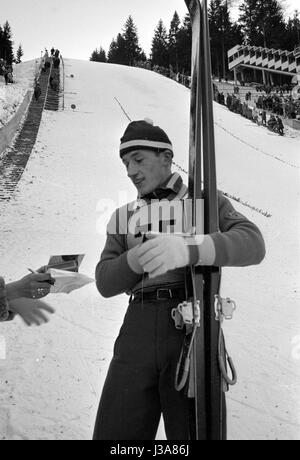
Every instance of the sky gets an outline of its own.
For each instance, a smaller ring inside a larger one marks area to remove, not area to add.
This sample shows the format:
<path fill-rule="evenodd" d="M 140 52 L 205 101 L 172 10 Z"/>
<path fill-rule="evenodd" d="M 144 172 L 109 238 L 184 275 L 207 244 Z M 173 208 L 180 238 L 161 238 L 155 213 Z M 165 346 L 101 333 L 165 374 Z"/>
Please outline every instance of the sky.
<path fill-rule="evenodd" d="M 23 61 L 31 60 L 40 56 L 45 47 L 49 49 L 53 46 L 59 49 L 64 57 L 69 58 L 88 60 L 93 50 L 101 46 L 107 51 L 112 40 L 122 29 L 129 15 L 132 15 L 138 30 L 140 45 L 149 56 L 154 30 L 161 18 L 168 29 L 172 19 L 175 9 L 182 20 L 187 12 L 184 0 L 84 0 L 0 0 L 0 22 L 1 26 L 7 19 L 11 26 L 15 51 L 21 42 L 24 52 Z M 299 0 L 285 0 L 287 7 L 288 14 L 292 15 L 293 10 L 300 7 Z M 237 8 L 233 10 L 236 14 Z"/>

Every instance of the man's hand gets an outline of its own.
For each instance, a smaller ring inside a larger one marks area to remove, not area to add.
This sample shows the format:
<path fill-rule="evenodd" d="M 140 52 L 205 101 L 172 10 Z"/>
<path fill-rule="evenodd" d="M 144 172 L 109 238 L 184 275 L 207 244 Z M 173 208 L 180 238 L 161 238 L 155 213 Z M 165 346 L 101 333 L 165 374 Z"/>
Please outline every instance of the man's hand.
<path fill-rule="evenodd" d="M 11 283 L 7 284 L 7 296 L 8 300 L 11 300 L 22 297 L 22 298 L 39 299 L 44 297 L 48 295 L 50 291 L 51 285 L 53 285 L 55 281 L 50 274 L 42 273 L 35 273 L 27 275 L 18 281 Z"/>
<path fill-rule="evenodd" d="M 10 311 L 20 315 L 23 320 L 27 326 L 37 325 L 38 326 L 48 322 L 49 320 L 47 313 L 52 314 L 56 311 L 46 303 L 42 301 L 38 300 L 30 300 L 26 298 L 19 298 L 14 300 L 9 301 L 9 307 Z"/>
<path fill-rule="evenodd" d="M 139 261 L 139 254 L 138 256 L 139 249 L 141 245 L 140 245 L 130 249 L 127 253 L 127 260 L 131 270 L 138 274 L 142 274 L 143 273 L 143 269 Z"/>
<path fill-rule="evenodd" d="M 148 273 L 150 278 L 153 278 L 162 275 L 171 270 L 189 265 L 189 252 L 187 244 L 184 237 L 174 235 L 154 234 L 148 233 L 146 236 L 148 241 L 141 245 L 138 251 L 139 262 L 144 271 Z"/>

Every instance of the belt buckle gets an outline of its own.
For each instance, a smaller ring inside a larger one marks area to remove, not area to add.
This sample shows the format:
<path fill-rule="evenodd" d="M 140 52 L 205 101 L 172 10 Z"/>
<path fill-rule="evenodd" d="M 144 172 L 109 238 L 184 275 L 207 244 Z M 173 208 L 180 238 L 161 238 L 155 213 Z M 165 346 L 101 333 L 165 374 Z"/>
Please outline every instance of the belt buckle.
<path fill-rule="evenodd" d="M 161 300 L 172 299 L 173 295 L 172 297 L 172 290 L 170 289 L 157 289 L 156 294 L 157 292 L 156 296 L 157 300 Z M 162 291 L 167 292 L 169 296 L 170 297 L 160 297 L 160 294 L 158 294 Z"/>

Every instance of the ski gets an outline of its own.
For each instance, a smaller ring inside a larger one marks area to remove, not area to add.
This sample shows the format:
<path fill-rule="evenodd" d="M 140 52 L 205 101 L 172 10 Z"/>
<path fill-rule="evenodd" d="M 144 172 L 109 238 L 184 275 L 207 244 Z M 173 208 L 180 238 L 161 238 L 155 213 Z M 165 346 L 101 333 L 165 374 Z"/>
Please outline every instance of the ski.
<path fill-rule="evenodd" d="M 221 274 L 220 269 L 215 267 L 191 267 L 189 275 L 189 297 L 192 301 L 194 313 L 194 329 L 190 335 L 191 353 L 188 392 L 187 396 L 191 398 L 190 413 L 190 438 L 198 440 L 226 440 L 226 422 L 224 390 L 224 384 L 219 363 L 219 355 L 221 335 L 221 322 L 216 318 L 215 307 L 215 300 L 219 293 Z M 210 49 L 207 8 L 207 0 L 185 0 L 190 15 L 192 27 L 192 63 L 191 86 L 190 140 L 189 153 L 189 198 L 193 200 L 193 208 L 192 225 L 194 234 L 212 233 L 219 231 L 218 218 L 218 202 L 216 176 L 212 91 Z M 204 219 L 201 223 L 199 217 L 199 204 L 204 207 Z"/>

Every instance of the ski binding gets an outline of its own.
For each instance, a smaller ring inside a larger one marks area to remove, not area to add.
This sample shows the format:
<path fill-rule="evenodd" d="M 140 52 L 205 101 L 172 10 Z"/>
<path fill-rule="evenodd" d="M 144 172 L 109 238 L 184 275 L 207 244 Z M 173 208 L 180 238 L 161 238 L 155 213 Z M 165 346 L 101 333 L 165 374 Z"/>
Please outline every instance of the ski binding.
<path fill-rule="evenodd" d="M 174 321 L 176 329 L 183 329 L 184 325 L 191 326 L 195 325 L 200 326 L 201 313 L 200 312 L 200 301 L 196 301 L 194 304 L 192 301 L 184 301 L 178 305 L 178 307 L 173 309 L 171 314 Z"/>
<path fill-rule="evenodd" d="M 235 301 L 234 301 L 229 298 L 223 298 L 219 295 L 215 295 L 215 307 L 216 319 L 217 321 L 224 320 L 231 320 L 233 319 L 233 315 L 236 310 L 237 307 Z"/>

